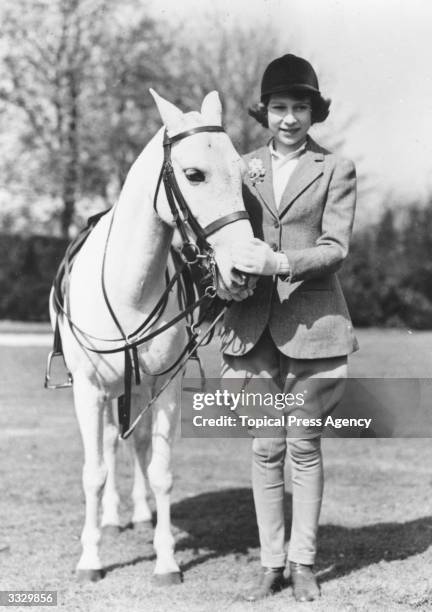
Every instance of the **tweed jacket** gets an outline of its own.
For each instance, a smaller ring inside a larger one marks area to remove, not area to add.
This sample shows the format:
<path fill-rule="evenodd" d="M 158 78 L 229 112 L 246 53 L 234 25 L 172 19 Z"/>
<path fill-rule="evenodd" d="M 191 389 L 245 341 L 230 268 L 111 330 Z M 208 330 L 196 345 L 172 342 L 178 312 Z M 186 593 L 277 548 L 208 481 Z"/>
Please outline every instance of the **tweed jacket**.
<path fill-rule="evenodd" d="M 351 161 L 340 158 L 321 147 L 308 136 L 306 150 L 300 158 L 283 193 L 279 209 L 276 208 L 273 191 L 271 155 L 267 145 L 243 157 L 247 165 L 252 158 L 260 158 L 266 171 L 263 182 L 254 184 L 246 176 L 243 188 L 245 206 L 250 215 L 255 236 L 267 242 L 274 251 L 282 251 L 288 256 L 292 276 L 288 282 L 277 277 L 261 276 L 253 295 L 242 302 L 233 302 L 227 312 L 222 333 L 222 351 L 229 355 L 244 355 L 256 344 L 267 325 L 278 349 L 287 356 L 299 359 L 327 358 L 346 355 L 358 349 L 346 303 L 336 273 L 347 255 L 354 217 L 356 194 L 355 168 Z"/>

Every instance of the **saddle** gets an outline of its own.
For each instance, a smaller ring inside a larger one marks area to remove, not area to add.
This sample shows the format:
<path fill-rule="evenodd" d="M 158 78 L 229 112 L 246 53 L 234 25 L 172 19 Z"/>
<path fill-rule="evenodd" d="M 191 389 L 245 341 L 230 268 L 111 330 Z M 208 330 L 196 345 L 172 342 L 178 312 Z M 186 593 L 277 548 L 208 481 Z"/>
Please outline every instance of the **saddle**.
<path fill-rule="evenodd" d="M 55 389 L 71 387 L 73 383 L 73 378 L 71 373 L 68 369 L 64 357 L 58 321 L 58 318 L 65 306 L 65 298 L 69 276 L 71 270 L 76 257 L 88 237 L 98 222 L 110 209 L 107 209 L 88 218 L 86 225 L 70 243 L 67 248 L 64 256 L 58 267 L 53 283 L 53 290 L 56 298 L 53 303 L 54 309 L 56 313 L 56 319 L 54 329 L 53 347 L 48 356 L 47 360 L 44 387 L 48 389 Z M 67 376 L 66 381 L 61 383 L 52 383 L 51 371 L 53 360 L 58 357 L 61 358 L 65 367 Z"/>
<path fill-rule="evenodd" d="M 62 344 L 59 329 L 58 318 L 66 306 L 65 299 L 71 271 L 75 260 L 85 242 L 102 217 L 112 209 L 107 209 L 89 217 L 85 226 L 70 243 L 67 248 L 64 256 L 58 267 L 53 284 L 53 288 L 55 296 L 54 307 L 56 314 L 56 321 L 54 331 L 53 347 L 48 356 L 45 379 L 45 388 L 54 389 L 70 387 L 73 382 L 72 375 L 67 368 L 64 358 Z M 186 309 L 205 293 L 205 289 L 200 281 L 198 270 L 191 266 L 184 266 L 181 253 L 172 246 L 170 252 L 175 271 L 179 273 L 179 281 L 177 285 L 177 298 L 180 309 Z M 212 298 L 210 303 L 203 303 L 200 307 L 197 319 L 200 324 L 214 319 L 223 309 L 225 305 L 224 301 L 219 298 Z M 53 359 L 57 357 L 62 357 L 67 374 L 67 381 L 60 383 L 53 383 L 51 379 L 51 370 Z M 197 363 L 201 380 L 205 380 L 205 373 L 198 353 L 195 349 L 188 358 Z M 187 319 L 188 345 L 192 342 L 194 323 L 191 315 Z M 206 345 L 212 340 L 214 333 L 214 328 L 207 338 Z M 167 285 L 169 282 L 169 276 L 167 270 L 166 275 Z M 123 401 L 123 395 L 119 399 L 120 406 Z"/>
<path fill-rule="evenodd" d="M 90 234 L 101 218 L 111 210 L 107 209 L 89 217 L 86 225 L 70 243 L 67 248 L 64 256 L 59 266 L 54 279 L 53 286 L 57 299 L 54 303 L 54 307 L 58 316 L 61 311 L 60 307 L 64 307 L 64 300 L 66 289 L 67 277 L 70 273 L 75 259 L 80 250 Z"/>

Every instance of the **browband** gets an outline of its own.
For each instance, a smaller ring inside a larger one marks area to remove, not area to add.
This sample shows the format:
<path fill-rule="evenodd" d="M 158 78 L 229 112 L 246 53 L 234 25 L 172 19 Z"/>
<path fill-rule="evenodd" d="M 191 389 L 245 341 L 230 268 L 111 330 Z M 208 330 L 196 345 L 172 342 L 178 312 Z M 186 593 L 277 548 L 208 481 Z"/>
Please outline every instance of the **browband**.
<path fill-rule="evenodd" d="M 212 125 L 207 126 L 199 126 L 186 131 L 181 132 L 171 137 L 169 137 L 166 130 L 165 131 L 163 146 L 168 146 L 176 142 L 194 134 L 202 132 L 226 132 L 222 126 Z"/>

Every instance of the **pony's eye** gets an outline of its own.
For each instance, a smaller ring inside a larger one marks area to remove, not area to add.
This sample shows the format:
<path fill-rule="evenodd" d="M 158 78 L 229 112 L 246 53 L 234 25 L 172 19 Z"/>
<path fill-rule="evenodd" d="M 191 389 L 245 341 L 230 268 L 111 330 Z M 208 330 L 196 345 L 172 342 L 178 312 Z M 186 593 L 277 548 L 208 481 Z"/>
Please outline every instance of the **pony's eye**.
<path fill-rule="evenodd" d="M 193 168 L 189 168 L 185 170 L 184 171 L 185 175 L 188 180 L 192 183 L 197 183 L 204 182 L 205 178 L 205 176 L 203 172 L 197 169 Z"/>

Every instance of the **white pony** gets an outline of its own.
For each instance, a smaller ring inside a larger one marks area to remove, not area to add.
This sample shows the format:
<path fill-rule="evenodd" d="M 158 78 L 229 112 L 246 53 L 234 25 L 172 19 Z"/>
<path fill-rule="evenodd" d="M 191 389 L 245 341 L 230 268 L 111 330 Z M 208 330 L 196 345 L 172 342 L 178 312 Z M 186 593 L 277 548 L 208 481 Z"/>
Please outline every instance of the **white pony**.
<path fill-rule="evenodd" d="M 105 288 L 112 308 L 126 333 L 130 333 L 138 327 L 152 310 L 165 289 L 165 272 L 173 234 L 174 222 L 163 187 L 159 190 L 155 208 L 153 201 L 163 160 L 163 128 L 144 149 L 130 170 L 116 206 L 99 221 L 79 252 L 71 271 L 69 287 L 70 318 L 76 326 L 86 332 L 85 344 L 98 348 L 107 347 L 95 338 L 118 338 L 119 332 L 107 307 L 101 286 L 101 270 L 105 252 Z M 119 526 L 118 498 L 114 478 L 114 459 L 119 432 L 113 414 L 112 401 L 124 393 L 124 354 L 96 354 L 84 348 L 65 317 L 59 315 L 59 322 L 65 360 L 73 378 L 74 403 L 84 446 L 83 485 L 86 503 L 85 522 L 81 537 L 82 553 L 76 569 L 79 577 L 96 581 L 104 575 L 98 549 L 101 535 L 98 517 L 99 505 L 102 500 L 102 526 Z M 181 581 L 180 569 L 174 557 L 174 543 L 170 519 L 170 493 L 173 481 L 170 466 L 171 446 L 177 425 L 181 377 L 177 376 L 140 422 L 131 437 L 134 456 L 135 475 L 132 495 L 134 504 L 132 522 L 137 523 L 152 519 L 147 499 L 146 480 L 147 476 L 156 501 L 157 519 L 153 542 L 156 555 L 155 576 L 162 584 Z M 204 131 L 186 137 L 173 144 L 171 154 L 175 177 L 186 202 L 202 227 L 244 208 L 241 192 L 242 161 L 225 133 Z M 132 420 L 166 380 L 166 376 L 153 376 L 172 364 L 187 343 L 183 319 L 152 340 L 141 345 L 138 350 L 141 384 L 132 386 Z M 175 106 L 151 91 L 169 137 L 200 126 L 221 125 L 221 106 L 217 92 L 212 92 L 204 98 L 200 112 L 183 113 Z M 229 249 L 235 241 L 251 239 L 253 230 L 246 218 L 224 226 L 208 239 L 215 251 L 220 274 L 228 290 L 235 287 L 235 275 L 230 266 Z M 165 311 L 152 330 L 163 326 L 179 312 L 176 293 L 171 291 Z"/>

